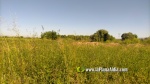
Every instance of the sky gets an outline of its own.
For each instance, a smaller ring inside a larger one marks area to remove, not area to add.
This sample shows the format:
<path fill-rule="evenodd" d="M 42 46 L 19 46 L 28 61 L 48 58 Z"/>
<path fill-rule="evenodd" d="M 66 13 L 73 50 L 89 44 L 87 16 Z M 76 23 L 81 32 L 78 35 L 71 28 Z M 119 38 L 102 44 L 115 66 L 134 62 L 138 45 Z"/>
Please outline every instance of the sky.
<path fill-rule="evenodd" d="M 97 30 L 104 29 L 108 31 L 110 35 L 114 36 L 116 38 L 121 38 L 121 34 L 129 32 L 132 32 L 133 34 L 137 34 L 139 38 L 147 37 L 150 36 L 150 0 L 0 0 L 0 35 L 8 35 L 12 36 L 17 34 L 25 36 L 40 36 L 41 32 L 50 31 L 54 30 L 55 31 L 62 35 L 71 35 L 69 34 L 76 35 L 90 35 L 94 34 Z M 42 27 L 43 25 L 44 29 L 43 31 Z"/>

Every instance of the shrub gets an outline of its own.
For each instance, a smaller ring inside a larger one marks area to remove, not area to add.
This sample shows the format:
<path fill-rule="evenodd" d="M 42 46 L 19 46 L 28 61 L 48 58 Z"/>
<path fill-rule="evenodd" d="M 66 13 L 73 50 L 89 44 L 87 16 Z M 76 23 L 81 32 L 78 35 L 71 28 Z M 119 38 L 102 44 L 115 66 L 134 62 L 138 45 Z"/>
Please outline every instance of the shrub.
<path fill-rule="evenodd" d="M 130 40 L 132 39 L 127 39 L 122 42 L 124 44 L 131 44 L 140 43 L 140 40 L 135 38 L 134 39 Z"/>
<path fill-rule="evenodd" d="M 41 38 L 52 39 L 52 40 L 56 40 L 58 36 L 56 32 L 54 31 L 48 31 L 46 32 L 41 34 Z"/>
<path fill-rule="evenodd" d="M 127 33 L 123 33 L 121 37 L 123 41 L 124 40 L 129 39 L 131 40 L 138 37 L 136 34 L 132 34 L 131 32 Z"/>

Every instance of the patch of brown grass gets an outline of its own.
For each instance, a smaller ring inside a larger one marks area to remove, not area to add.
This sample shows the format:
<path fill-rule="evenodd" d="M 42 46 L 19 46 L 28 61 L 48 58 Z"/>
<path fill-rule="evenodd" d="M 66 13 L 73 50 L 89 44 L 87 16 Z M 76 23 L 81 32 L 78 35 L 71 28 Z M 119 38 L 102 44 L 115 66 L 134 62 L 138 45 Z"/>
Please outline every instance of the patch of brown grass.
<path fill-rule="evenodd" d="M 92 45 L 93 46 L 101 44 L 100 42 L 73 42 L 73 45 Z"/>

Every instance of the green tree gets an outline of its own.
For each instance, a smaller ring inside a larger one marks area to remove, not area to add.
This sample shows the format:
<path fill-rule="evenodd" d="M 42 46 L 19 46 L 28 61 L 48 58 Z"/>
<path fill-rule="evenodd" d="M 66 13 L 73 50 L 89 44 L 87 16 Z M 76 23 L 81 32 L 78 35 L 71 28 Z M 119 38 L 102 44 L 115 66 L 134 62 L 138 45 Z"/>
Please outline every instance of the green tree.
<path fill-rule="evenodd" d="M 94 34 L 90 36 L 91 41 L 98 41 L 99 38 L 97 33 L 94 33 Z"/>
<path fill-rule="evenodd" d="M 138 37 L 136 34 L 133 34 L 130 32 L 126 33 L 123 33 L 121 36 L 122 40 L 126 40 L 127 39 L 132 40 Z"/>
<path fill-rule="evenodd" d="M 53 31 L 48 31 L 41 34 L 41 38 L 45 38 L 49 39 L 56 40 L 58 36 L 56 32 L 52 30 Z"/>
<path fill-rule="evenodd" d="M 98 41 L 99 42 L 100 41 L 104 41 L 111 40 L 115 39 L 113 36 L 109 35 L 108 31 L 103 29 L 99 30 L 97 32 L 90 36 L 91 41 Z"/>
<path fill-rule="evenodd" d="M 108 39 L 106 38 L 110 36 L 108 36 L 108 31 L 103 29 L 97 31 L 98 37 L 98 41 L 106 41 Z"/>

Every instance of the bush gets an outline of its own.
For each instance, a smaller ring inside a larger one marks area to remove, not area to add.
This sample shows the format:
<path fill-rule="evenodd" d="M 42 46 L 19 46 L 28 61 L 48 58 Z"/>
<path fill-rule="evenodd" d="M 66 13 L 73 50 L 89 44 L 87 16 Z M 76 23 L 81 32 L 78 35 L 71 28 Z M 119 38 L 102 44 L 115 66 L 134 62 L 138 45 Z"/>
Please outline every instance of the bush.
<path fill-rule="evenodd" d="M 150 44 L 150 37 L 146 38 L 141 41 L 146 44 Z"/>
<path fill-rule="evenodd" d="M 131 40 L 129 39 L 127 39 L 121 42 L 124 44 L 131 44 L 140 43 L 140 40 L 135 38 Z"/>
<path fill-rule="evenodd" d="M 98 30 L 97 32 L 90 36 L 91 41 L 94 41 L 101 42 L 99 41 L 103 42 L 104 40 L 104 42 L 108 40 L 113 41 L 111 40 L 115 40 L 115 38 L 111 35 L 109 34 L 107 30 L 101 29 L 102 30 Z"/>
<path fill-rule="evenodd" d="M 52 40 L 56 40 L 58 36 L 56 32 L 54 31 L 48 31 L 46 32 L 41 34 L 41 38 L 52 39 Z"/>
<path fill-rule="evenodd" d="M 123 33 L 121 36 L 122 40 L 126 40 L 127 39 L 132 40 L 138 37 L 136 34 L 132 34 L 131 32 L 127 33 Z"/>

